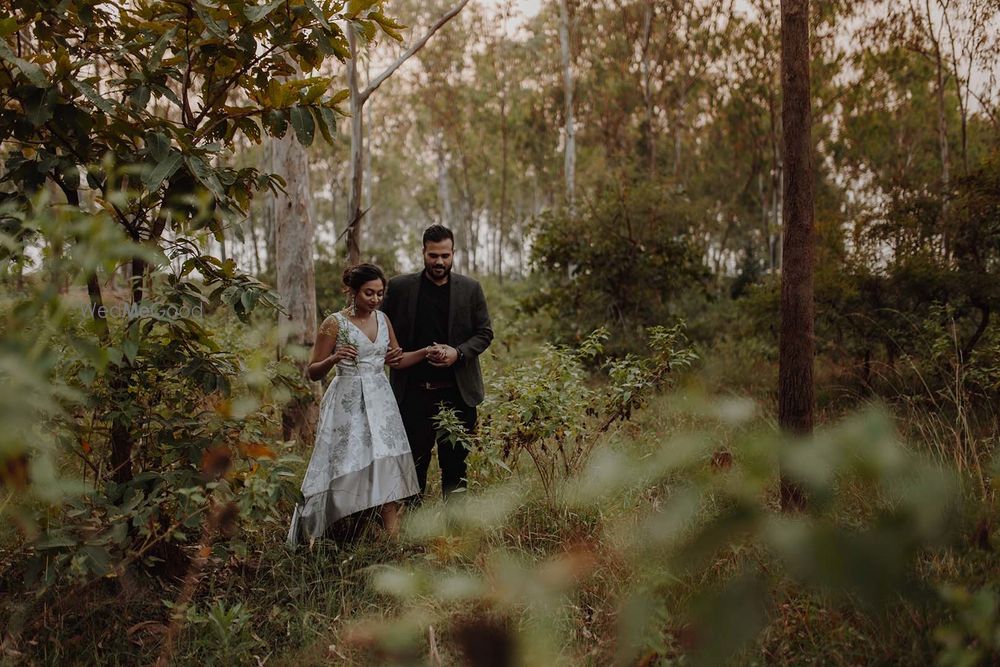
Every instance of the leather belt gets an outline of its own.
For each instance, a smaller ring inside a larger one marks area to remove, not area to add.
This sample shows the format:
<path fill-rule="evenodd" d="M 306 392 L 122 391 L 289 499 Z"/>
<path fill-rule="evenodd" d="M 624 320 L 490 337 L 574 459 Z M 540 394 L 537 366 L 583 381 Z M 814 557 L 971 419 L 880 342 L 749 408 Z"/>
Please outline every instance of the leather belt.
<path fill-rule="evenodd" d="M 456 386 L 454 382 L 449 382 L 445 381 L 443 382 L 420 382 L 416 384 L 418 388 L 429 391 L 452 388 Z"/>

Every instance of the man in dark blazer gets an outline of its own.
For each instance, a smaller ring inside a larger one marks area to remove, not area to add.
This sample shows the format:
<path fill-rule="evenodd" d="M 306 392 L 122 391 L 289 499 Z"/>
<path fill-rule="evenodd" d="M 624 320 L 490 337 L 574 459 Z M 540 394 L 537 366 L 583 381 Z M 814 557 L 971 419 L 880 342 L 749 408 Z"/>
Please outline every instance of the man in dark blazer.
<path fill-rule="evenodd" d="M 442 406 L 453 406 L 469 433 L 475 428 L 478 406 L 484 399 L 484 386 L 478 358 L 492 342 L 493 332 L 484 294 L 478 282 L 471 278 L 451 272 L 454 252 L 454 234 L 439 224 L 425 229 L 423 236 L 424 271 L 394 277 L 389 282 L 381 308 L 390 319 L 400 347 L 407 351 L 432 346 L 427 360 L 401 371 L 390 366 L 390 381 L 398 403 L 412 452 L 422 495 L 426 488 L 427 472 L 437 432 L 433 420 Z M 445 496 L 466 485 L 466 448 L 441 441 L 437 443 L 439 464 L 442 474 L 442 488 Z"/>

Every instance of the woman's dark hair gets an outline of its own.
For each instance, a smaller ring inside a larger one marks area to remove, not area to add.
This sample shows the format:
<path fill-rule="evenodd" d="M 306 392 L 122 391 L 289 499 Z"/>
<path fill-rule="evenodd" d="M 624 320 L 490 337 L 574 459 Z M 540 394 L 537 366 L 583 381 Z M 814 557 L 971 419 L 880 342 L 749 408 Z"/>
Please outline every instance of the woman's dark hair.
<path fill-rule="evenodd" d="M 440 242 L 448 239 L 452 241 L 454 247 L 454 236 L 451 230 L 441 225 L 435 224 L 424 230 L 422 242 L 425 247 L 428 242 Z"/>
<path fill-rule="evenodd" d="M 387 282 L 385 275 L 381 268 L 374 264 L 368 263 L 361 263 L 345 269 L 343 275 L 343 284 L 348 288 L 356 292 L 361 286 L 370 281 L 375 280 L 381 280 L 384 287 Z"/>

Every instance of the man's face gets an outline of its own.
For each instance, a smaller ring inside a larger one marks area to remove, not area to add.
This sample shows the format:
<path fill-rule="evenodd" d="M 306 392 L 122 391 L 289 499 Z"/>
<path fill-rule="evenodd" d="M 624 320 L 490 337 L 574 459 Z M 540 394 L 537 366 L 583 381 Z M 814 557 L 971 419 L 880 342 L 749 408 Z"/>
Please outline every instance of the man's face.
<path fill-rule="evenodd" d="M 435 280 L 442 280 L 449 275 L 452 267 L 453 257 L 453 242 L 449 238 L 442 241 L 429 241 L 424 245 L 423 252 L 423 256 L 426 270 L 429 276 Z"/>

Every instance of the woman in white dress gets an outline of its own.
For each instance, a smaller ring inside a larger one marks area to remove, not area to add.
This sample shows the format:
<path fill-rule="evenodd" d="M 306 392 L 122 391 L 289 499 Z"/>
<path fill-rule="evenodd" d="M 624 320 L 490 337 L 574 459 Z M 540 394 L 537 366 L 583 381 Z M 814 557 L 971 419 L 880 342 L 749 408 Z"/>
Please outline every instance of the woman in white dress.
<path fill-rule="evenodd" d="M 400 350 L 390 322 L 384 313 L 377 310 L 385 294 L 386 280 L 380 268 L 371 264 L 360 264 L 344 271 L 343 281 L 351 298 L 350 307 L 326 318 L 319 328 L 308 370 L 309 379 L 320 380 L 336 365 L 337 373 L 322 397 L 314 447 L 301 488 L 305 502 L 296 505 L 288 535 L 289 545 L 321 537 L 333 523 L 351 514 L 379 506 L 385 531 L 393 537 L 398 531 L 399 501 L 420 492 L 412 455 L 397 404 L 384 370 L 385 363 L 397 368 L 406 368 L 425 359 L 431 348 L 404 353 Z"/>

